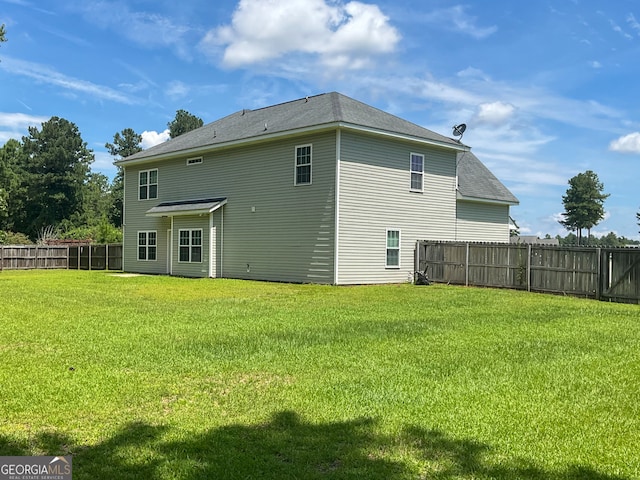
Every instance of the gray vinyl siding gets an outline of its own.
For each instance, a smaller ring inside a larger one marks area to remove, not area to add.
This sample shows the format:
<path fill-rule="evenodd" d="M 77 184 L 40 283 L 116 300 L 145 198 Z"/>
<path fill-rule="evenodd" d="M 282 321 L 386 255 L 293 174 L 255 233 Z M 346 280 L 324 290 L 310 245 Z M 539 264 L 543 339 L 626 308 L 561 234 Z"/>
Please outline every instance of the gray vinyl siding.
<path fill-rule="evenodd" d="M 138 172 L 150 168 L 144 167 L 139 168 L 127 167 L 125 171 L 125 183 L 124 200 L 125 208 L 123 244 L 123 269 L 129 272 L 153 274 L 167 274 L 167 231 L 170 227 L 170 218 L 154 218 L 145 216 L 146 211 L 159 203 L 159 199 L 138 200 Z M 137 261 L 138 231 L 157 231 L 157 257 L 155 261 Z"/>
<path fill-rule="evenodd" d="M 129 271 L 166 273 L 166 230 L 171 227 L 169 218 L 146 217 L 146 211 L 162 202 L 196 199 L 226 197 L 228 203 L 214 213 L 217 241 L 216 276 L 275 281 L 333 283 L 335 208 L 335 133 L 331 132 L 212 151 L 204 155 L 202 164 L 186 165 L 187 156 L 126 168 L 125 187 L 126 204 L 125 251 L 125 268 Z M 174 217 L 173 246 L 173 274 L 205 277 L 208 273 L 209 251 L 209 218 L 204 214 L 200 220 L 195 216 Z M 203 228 L 203 264 L 197 266 L 181 264 L 177 261 L 178 251 L 178 229 L 187 228 Z M 137 231 L 157 227 L 159 252 L 156 269 L 136 261 Z M 294 186 L 295 147 L 312 144 L 312 185 Z M 138 171 L 158 167 L 158 199 L 139 201 L 137 197 Z"/>
<path fill-rule="evenodd" d="M 417 239 L 454 240 L 456 213 L 455 170 L 456 151 L 419 144 L 343 132 L 341 138 L 341 158 L 340 169 L 338 271 L 338 283 L 347 284 L 406 282 L 414 269 L 414 253 L 415 243 Z M 386 232 L 388 228 L 401 230 L 400 268 L 386 268 Z M 410 192 L 410 153 L 424 154 L 424 193 Z"/>
<path fill-rule="evenodd" d="M 458 201 L 457 208 L 458 223 L 456 240 L 461 241 L 496 242 L 509 242 L 509 206 L 505 205 L 494 205 L 483 203 L 462 201 Z"/>

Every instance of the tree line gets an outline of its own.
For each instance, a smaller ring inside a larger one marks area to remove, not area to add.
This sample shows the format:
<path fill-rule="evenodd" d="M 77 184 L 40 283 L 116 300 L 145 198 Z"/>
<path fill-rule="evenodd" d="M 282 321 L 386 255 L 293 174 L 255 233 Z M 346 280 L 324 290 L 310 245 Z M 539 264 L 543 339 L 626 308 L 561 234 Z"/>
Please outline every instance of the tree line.
<path fill-rule="evenodd" d="M 564 210 L 559 221 L 570 233 L 565 238 L 559 235 L 555 237 L 561 245 L 578 245 L 608 247 L 620 247 L 628 245 L 640 245 L 640 241 L 619 237 L 614 232 L 598 237 L 591 236 L 591 229 L 598 224 L 605 216 L 604 202 L 610 195 L 603 192 L 604 186 L 595 172 L 588 170 L 586 172 L 580 173 L 568 180 L 569 187 L 562 199 Z M 511 236 L 519 236 L 519 228 L 514 220 L 510 219 L 515 227 L 511 229 Z M 640 211 L 636 215 L 636 224 L 640 227 Z M 583 237 L 583 230 L 587 230 L 587 236 Z M 553 238 L 547 234 L 546 239 Z"/>
<path fill-rule="evenodd" d="M 42 123 L 40 128 L 28 127 L 28 134 L 20 140 L 10 139 L 0 149 L 0 244 L 20 244 L 45 241 L 51 238 L 89 240 L 99 243 L 112 243 L 122 241 L 123 173 L 120 167 L 112 183 L 105 174 L 90 171 L 96 157 L 83 139 L 77 126 L 68 120 L 55 116 Z M 141 151 L 142 136 L 129 127 L 114 135 L 112 142 L 106 142 L 105 147 L 114 158 L 122 158 Z M 178 110 L 174 119 L 168 123 L 169 135 L 173 138 L 203 125 L 203 120 L 184 110 Z"/>

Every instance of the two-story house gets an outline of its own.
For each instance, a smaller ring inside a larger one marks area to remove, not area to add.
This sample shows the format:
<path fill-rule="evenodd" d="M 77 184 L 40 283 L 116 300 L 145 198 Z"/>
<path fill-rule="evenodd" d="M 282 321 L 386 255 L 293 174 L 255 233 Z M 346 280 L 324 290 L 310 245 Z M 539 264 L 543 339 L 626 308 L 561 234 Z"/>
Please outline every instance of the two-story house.
<path fill-rule="evenodd" d="M 463 144 L 335 92 L 254 110 L 243 110 L 117 162 L 125 172 L 124 229 L 124 270 L 131 272 L 336 284 L 392 283 L 406 281 L 414 268 L 414 250 L 416 239 L 509 242 L 509 207 L 519 202 Z"/>

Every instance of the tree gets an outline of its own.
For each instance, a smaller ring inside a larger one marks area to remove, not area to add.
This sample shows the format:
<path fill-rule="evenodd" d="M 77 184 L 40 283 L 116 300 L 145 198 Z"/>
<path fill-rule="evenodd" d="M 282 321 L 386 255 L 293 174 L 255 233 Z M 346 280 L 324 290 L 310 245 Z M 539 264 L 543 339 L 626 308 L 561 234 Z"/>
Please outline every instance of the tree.
<path fill-rule="evenodd" d="M 124 128 L 121 132 L 117 132 L 114 136 L 113 143 L 106 143 L 105 146 L 113 157 L 125 158 L 141 151 L 142 135 L 138 134 L 131 128 Z M 111 205 L 109 215 L 110 222 L 117 227 L 121 227 L 123 218 L 124 173 L 122 167 L 118 167 L 118 171 L 111 185 L 110 193 L 111 197 Z"/>
<path fill-rule="evenodd" d="M 26 198 L 26 187 L 20 182 L 24 177 L 24 167 L 27 163 L 26 158 L 22 144 L 18 141 L 14 139 L 9 139 L 0 149 L 0 230 L 15 230 L 17 225 L 22 224 L 25 217 L 24 209 Z"/>
<path fill-rule="evenodd" d="M 609 195 L 602 192 L 604 186 L 599 180 L 597 174 L 588 169 L 586 172 L 578 174 L 569 180 L 569 187 L 562 199 L 566 211 L 562 214 L 563 220 L 558 221 L 570 231 L 578 231 L 578 244 L 582 244 L 582 230 L 586 228 L 589 236 L 592 227 L 598 224 L 604 217 L 604 201 Z"/>
<path fill-rule="evenodd" d="M 111 155 L 115 157 L 125 158 L 143 150 L 140 145 L 142 141 L 142 135 L 138 134 L 131 128 L 124 128 L 121 132 L 117 132 L 114 136 L 113 143 L 106 143 L 105 146 Z"/>
<path fill-rule="evenodd" d="M 510 237 L 516 237 L 520 235 L 520 228 L 514 219 L 510 216 L 509 215 L 510 227 Z"/>
<path fill-rule="evenodd" d="M 640 213 L 639 211 L 636 215 L 637 223 L 639 227 L 640 225 Z"/>
<path fill-rule="evenodd" d="M 203 120 L 200 118 L 184 110 L 180 109 L 176 113 L 174 120 L 168 123 L 169 132 L 170 138 L 174 138 L 195 129 L 203 126 Z"/>
<path fill-rule="evenodd" d="M 1 25 L 0 26 L 0 44 L 7 41 L 6 34 L 5 25 L 3 24 Z"/>
<path fill-rule="evenodd" d="M 68 120 L 54 116 L 42 125 L 41 131 L 34 127 L 29 127 L 29 136 L 23 138 L 24 150 L 29 159 L 25 166 L 23 183 L 26 187 L 28 200 L 25 210 L 27 215 L 25 224 L 19 229 L 33 237 L 43 226 L 57 225 L 64 220 L 70 220 L 82 213 L 84 192 L 89 179 L 90 165 L 94 159 L 94 155 L 82 138 L 76 125 Z"/>

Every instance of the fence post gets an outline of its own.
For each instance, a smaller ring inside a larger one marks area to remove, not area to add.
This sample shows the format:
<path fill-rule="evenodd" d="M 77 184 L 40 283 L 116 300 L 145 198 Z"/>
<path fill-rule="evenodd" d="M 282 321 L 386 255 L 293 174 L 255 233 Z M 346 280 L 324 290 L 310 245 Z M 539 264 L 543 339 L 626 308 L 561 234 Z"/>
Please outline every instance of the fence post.
<path fill-rule="evenodd" d="M 527 291 L 531 292 L 531 271 L 532 273 L 531 265 L 532 261 L 531 257 L 532 253 L 532 248 L 531 244 L 528 244 L 527 247 Z"/>
<path fill-rule="evenodd" d="M 602 253 L 601 248 L 598 247 L 596 250 L 597 260 L 597 271 L 596 288 L 595 297 L 597 300 L 601 300 L 602 282 Z"/>
<path fill-rule="evenodd" d="M 0 245 L 0 271 L 4 270 L 3 269 L 4 259 L 4 246 L 2 245 Z"/>
<path fill-rule="evenodd" d="M 414 271 L 412 276 L 413 280 L 413 283 L 416 283 L 416 272 L 420 270 L 420 253 L 421 245 L 419 240 L 417 240 L 416 243 L 414 259 Z"/>
<path fill-rule="evenodd" d="M 105 244 L 105 268 L 107 271 L 110 270 L 109 265 L 109 243 Z"/>
<path fill-rule="evenodd" d="M 470 245 L 468 242 L 464 245 L 466 246 L 465 257 L 465 286 L 469 287 L 469 273 L 470 253 Z"/>

